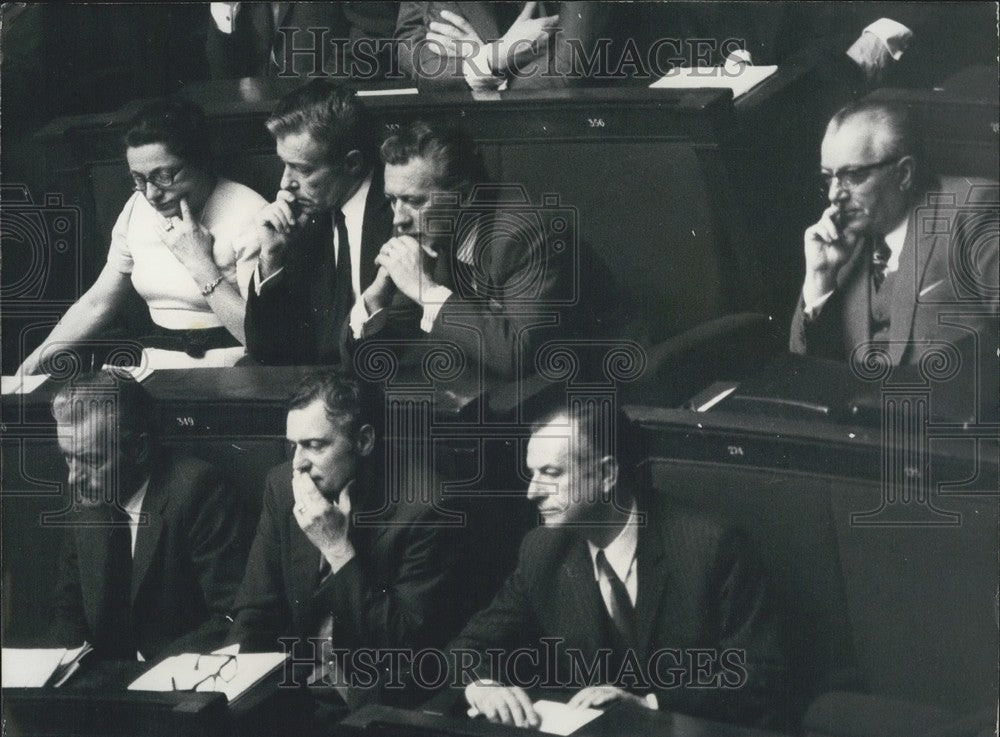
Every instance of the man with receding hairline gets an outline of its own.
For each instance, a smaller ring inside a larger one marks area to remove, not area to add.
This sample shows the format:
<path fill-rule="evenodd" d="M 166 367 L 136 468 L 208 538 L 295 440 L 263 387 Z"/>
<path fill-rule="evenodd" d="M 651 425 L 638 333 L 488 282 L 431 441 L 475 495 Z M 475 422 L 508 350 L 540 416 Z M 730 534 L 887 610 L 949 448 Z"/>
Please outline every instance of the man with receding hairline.
<path fill-rule="evenodd" d="M 340 359 L 341 334 L 353 310 L 360 309 L 359 296 L 376 276 L 375 256 L 391 232 L 391 212 L 382 193 L 381 167 L 374 165 L 377 154 L 371 136 L 372 125 L 353 91 L 319 78 L 282 97 L 267 123 L 285 168 L 275 201 L 261 210 L 244 236 L 260 248 L 260 258 L 248 295 L 245 325 L 247 353 L 262 364 L 304 365 L 337 364 Z"/>
<path fill-rule="evenodd" d="M 878 351 L 896 365 L 917 364 L 928 347 L 944 342 L 966 346 L 995 336 L 998 301 L 998 249 L 995 229 L 983 237 L 974 224 L 983 212 L 996 208 L 996 185 L 965 178 L 935 178 L 928 170 L 916 124 L 906 107 L 878 101 L 864 101 L 844 107 L 830 120 L 822 144 L 820 182 L 829 205 L 818 221 L 804 232 L 805 276 L 790 335 L 790 348 L 793 352 L 840 360 L 861 359 L 855 352 Z M 963 311 L 969 314 L 959 318 L 949 314 Z M 945 324 L 958 321 L 963 327 Z"/>
<path fill-rule="evenodd" d="M 86 640 L 93 645 L 96 657 L 127 660 L 159 658 L 171 652 L 207 651 L 220 643 L 229 626 L 227 618 L 243 572 L 253 526 L 245 500 L 224 485 L 216 469 L 203 461 L 174 455 L 156 443 L 151 405 L 144 389 L 130 377 L 106 371 L 76 378 L 57 393 L 53 403 L 60 447 L 69 467 L 68 483 L 74 499 L 54 603 L 55 615 L 49 640 L 64 647 L 78 647 Z"/>
<path fill-rule="evenodd" d="M 495 722 L 533 728 L 540 723 L 532 699 L 567 700 L 571 708 L 606 707 L 616 702 L 736 722 L 758 722 L 779 712 L 786 697 L 787 660 L 779 622 L 766 577 L 754 559 L 743 536 L 641 487 L 619 460 L 612 418 L 603 416 L 599 405 L 568 406 L 548 402 L 538 407 L 525 457 L 530 479 L 527 495 L 537 506 L 542 525 L 528 534 L 522 543 L 516 568 L 489 606 L 475 615 L 449 647 L 454 686 L 462 686 L 469 709 Z"/>

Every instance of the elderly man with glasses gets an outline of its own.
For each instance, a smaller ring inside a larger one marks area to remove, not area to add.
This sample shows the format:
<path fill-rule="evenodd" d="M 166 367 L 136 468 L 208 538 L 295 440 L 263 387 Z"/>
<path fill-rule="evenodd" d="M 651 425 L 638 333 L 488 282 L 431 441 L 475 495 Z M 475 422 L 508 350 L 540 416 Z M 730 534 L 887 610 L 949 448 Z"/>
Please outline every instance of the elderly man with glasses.
<path fill-rule="evenodd" d="M 822 144 L 820 183 L 830 205 L 804 234 L 805 276 L 789 339 L 792 352 L 861 363 L 876 357 L 895 366 L 919 363 L 928 351 L 949 352 L 955 346 L 981 355 L 996 338 L 998 294 L 998 252 L 996 218 L 997 186 L 981 180 L 933 177 L 927 170 L 919 134 L 907 108 L 883 102 L 863 101 L 840 109 L 828 124 Z"/>

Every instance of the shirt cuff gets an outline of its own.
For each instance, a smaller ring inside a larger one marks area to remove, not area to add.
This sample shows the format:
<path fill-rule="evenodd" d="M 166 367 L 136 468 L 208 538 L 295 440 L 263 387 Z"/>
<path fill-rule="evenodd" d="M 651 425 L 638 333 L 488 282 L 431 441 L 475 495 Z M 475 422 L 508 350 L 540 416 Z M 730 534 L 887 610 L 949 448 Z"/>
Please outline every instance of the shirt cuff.
<path fill-rule="evenodd" d="M 267 277 L 266 279 L 262 279 L 261 272 L 259 261 L 254 272 L 253 285 L 256 295 L 260 296 L 262 290 L 265 284 L 266 284 L 274 279 L 283 271 L 283 268 L 277 270 Z"/>
<path fill-rule="evenodd" d="M 352 544 L 348 543 L 347 547 L 343 553 L 337 556 L 331 561 L 328 557 L 327 560 L 331 568 L 327 576 L 321 581 L 321 584 L 337 573 L 352 560 L 356 557 L 356 552 Z"/>
<path fill-rule="evenodd" d="M 815 317 L 834 292 L 830 291 L 810 303 L 804 303 L 804 314 L 811 319 Z"/>
<path fill-rule="evenodd" d="M 866 27 L 864 31 L 872 34 L 884 44 L 894 60 L 899 61 L 911 41 L 913 34 L 908 27 L 892 19 L 883 17 L 875 21 Z"/>
<path fill-rule="evenodd" d="M 482 44 L 475 55 L 461 61 L 463 74 L 468 85 L 472 89 L 477 91 L 488 90 L 498 90 L 506 81 L 505 76 L 495 74 L 492 70 L 489 63 L 491 54 L 495 46 L 491 44 Z"/>
<path fill-rule="evenodd" d="M 240 2 L 213 2 L 209 4 L 211 16 L 216 27 L 221 32 L 228 35 L 233 33 L 235 21 L 239 10 Z"/>
<path fill-rule="evenodd" d="M 649 693 L 644 697 L 645 705 L 649 708 L 655 710 L 659 710 L 658 700 L 655 693 Z"/>
<path fill-rule="evenodd" d="M 354 339 L 359 340 L 374 335 L 383 329 L 386 323 L 387 317 L 387 313 L 385 309 L 379 309 L 365 319 L 359 319 L 358 313 L 352 313 L 351 328 Z"/>
<path fill-rule="evenodd" d="M 423 310 L 423 316 L 420 325 L 421 330 L 427 333 L 431 332 L 435 321 L 446 300 L 452 295 L 452 291 L 446 287 L 440 285 L 427 290 L 423 296 L 424 307 Z"/>

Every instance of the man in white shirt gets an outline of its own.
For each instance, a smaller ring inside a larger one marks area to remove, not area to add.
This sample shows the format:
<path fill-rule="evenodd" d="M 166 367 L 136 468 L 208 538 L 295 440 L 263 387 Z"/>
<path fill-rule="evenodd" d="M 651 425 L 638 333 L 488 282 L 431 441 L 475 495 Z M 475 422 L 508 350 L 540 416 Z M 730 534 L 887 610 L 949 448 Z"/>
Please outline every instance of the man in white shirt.
<path fill-rule="evenodd" d="M 995 336 L 982 345 L 995 342 L 996 318 L 983 311 L 997 311 L 998 254 L 996 232 L 974 225 L 996 203 L 996 185 L 964 178 L 932 178 L 926 170 L 920 135 L 906 107 L 875 101 L 862 101 L 839 110 L 828 124 L 821 148 L 821 183 L 830 203 L 820 219 L 804 232 L 805 271 L 801 296 L 791 328 L 790 351 L 857 363 L 874 350 L 896 365 L 918 363 L 926 350 L 942 350 L 942 344 L 969 346 Z"/>
<path fill-rule="evenodd" d="M 224 485 L 216 469 L 200 460 L 176 456 L 158 447 L 153 436 L 154 419 L 150 401 L 142 387 L 129 376 L 106 371 L 77 378 L 62 389 L 53 401 L 59 444 L 69 468 L 68 484 L 74 504 L 59 521 L 68 526 L 54 602 L 54 618 L 49 637 L 54 644 L 76 648 L 86 640 L 93 645 L 96 658 L 149 660 L 182 649 L 210 650 L 221 642 L 228 628 L 228 614 L 242 577 L 254 525 L 249 505 Z"/>
<path fill-rule="evenodd" d="M 614 445 L 616 418 L 604 416 L 602 405 L 563 399 L 561 403 L 544 402 L 527 446 L 528 498 L 537 504 L 542 526 L 530 532 L 522 543 L 517 566 L 488 607 L 475 615 L 449 647 L 454 685 L 462 686 L 471 715 L 478 713 L 495 722 L 533 727 L 540 723 L 531 697 L 567 701 L 571 707 L 601 707 L 617 701 L 737 722 L 759 722 L 780 709 L 787 672 L 786 653 L 767 583 L 739 534 L 638 488 L 619 461 Z"/>
<path fill-rule="evenodd" d="M 280 189 L 273 203 L 262 209 L 243 238 L 253 239 L 260 248 L 259 266 L 250 284 L 245 324 L 248 354 L 259 363 L 302 365 L 338 364 L 341 335 L 353 310 L 360 310 L 360 294 L 375 279 L 375 255 L 391 234 L 392 214 L 382 192 L 381 167 L 372 167 L 376 156 L 367 113 L 352 92 L 323 80 L 315 80 L 283 97 L 267 122 L 284 166 Z"/>

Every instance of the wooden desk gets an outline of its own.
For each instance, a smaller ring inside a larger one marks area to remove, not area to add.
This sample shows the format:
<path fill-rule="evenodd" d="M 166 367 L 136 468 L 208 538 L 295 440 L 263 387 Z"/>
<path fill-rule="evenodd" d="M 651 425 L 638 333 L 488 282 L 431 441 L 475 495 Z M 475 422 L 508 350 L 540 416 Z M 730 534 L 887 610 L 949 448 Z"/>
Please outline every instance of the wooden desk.
<path fill-rule="evenodd" d="M 337 734 L 379 737 L 429 737 L 433 735 L 450 735 L 454 737 L 514 737 L 537 733 L 518 728 L 492 724 L 482 719 L 474 720 L 416 711 L 410 711 L 382 706 L 365 707 L 338 724 Z M 660 712 L 629 705 L 620 705 L 608 709 L 602 715 L 573 733 L 574 737 L 620 737 L 627 735 L 638 737 L 652 736 L 661 737 L 778 737 L 778 733 L 715 722 L 674 713 Z"/>

